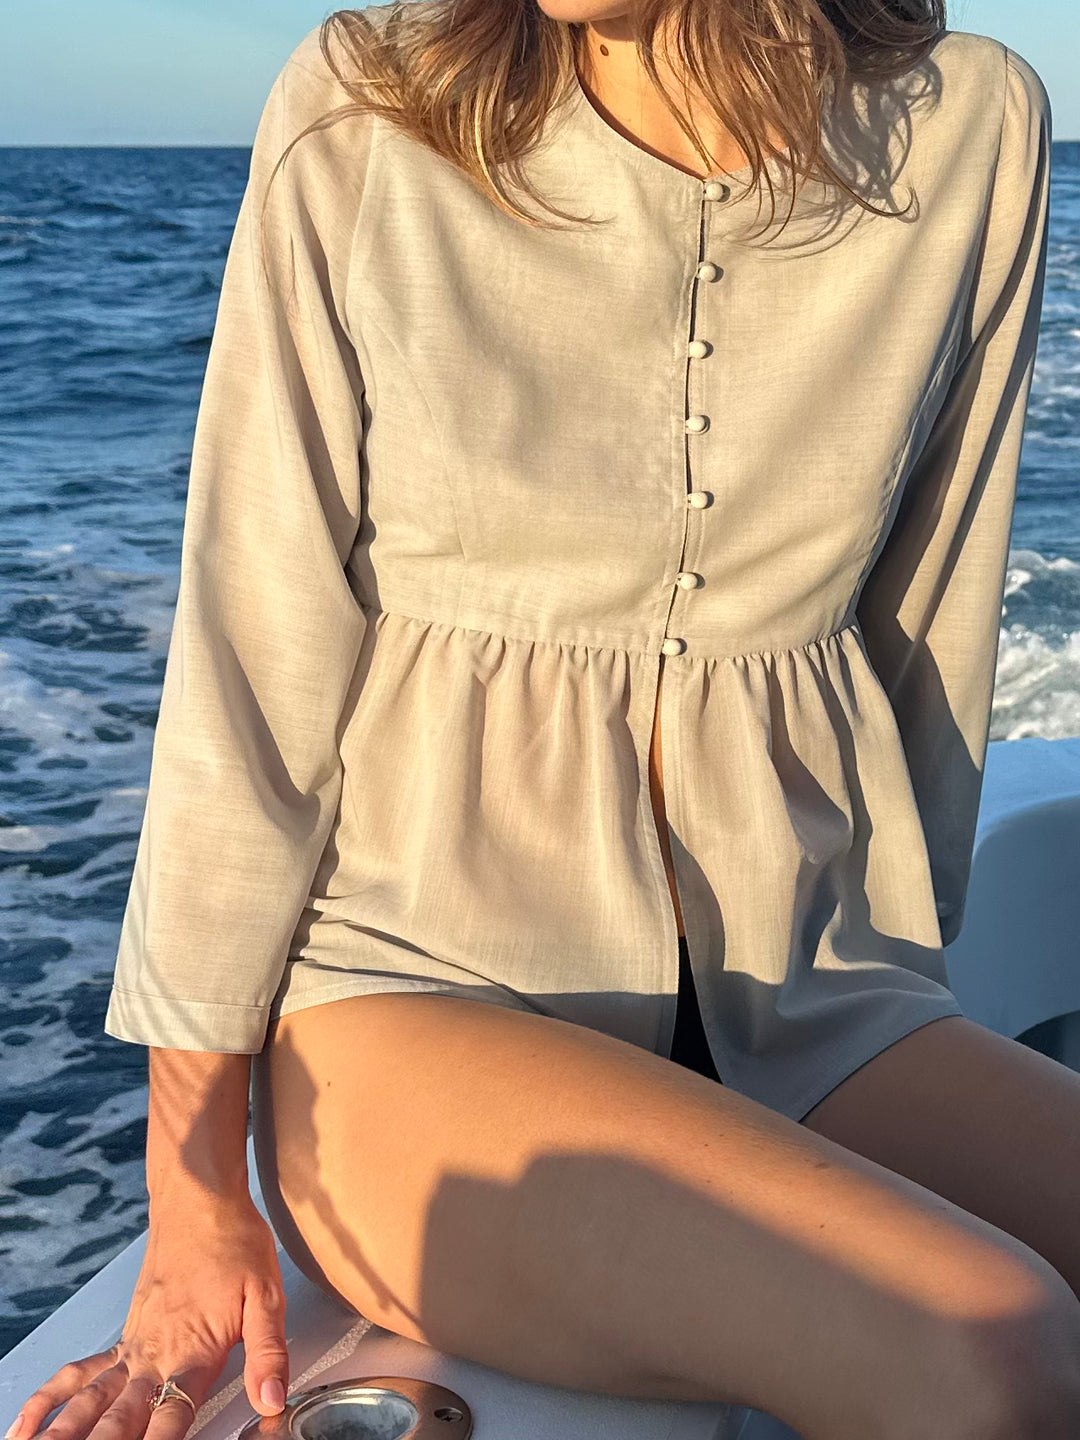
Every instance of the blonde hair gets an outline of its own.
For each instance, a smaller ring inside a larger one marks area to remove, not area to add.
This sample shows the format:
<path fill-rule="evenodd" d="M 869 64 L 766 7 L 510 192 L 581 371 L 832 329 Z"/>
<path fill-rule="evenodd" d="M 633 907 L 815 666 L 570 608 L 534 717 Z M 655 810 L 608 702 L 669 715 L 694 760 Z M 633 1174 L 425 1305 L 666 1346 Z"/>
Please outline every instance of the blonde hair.
<path fill-rule="evenodd" d="M 521 191 L 551 215 L 582 222 L 549 202 L 533 186 L 522 163 L 541 133 L 549 110 L 568 100 L 588 62 L 585 24 L 552 19 L 532 0 L 395 0 L 375 7 L 379 24 L 362 10 L 338 9 L 321 22 L 319 40 L 325 60 L 350 99 L 330 115 L 377 113 L 452 164 L 500 209 L 527 224 L 542 224 L 513 195 Z M 659 34 L 670 33 L 676 49 L 670 63 L 682 69 L 749 160 L 748 189 L 771 180 L 765 166 L 771 156 L 784 154 L 790 174 L 834 184 L 865 210 L 886 216 L 905 212 L 875 210 L 832 165 L 820 147 L 823 107 L 844 82 L 898 77 L 920 62 L 945 32 L 945 0 L 638 0 L 636 42 L 641 63 L 707 167 L 713 162 L 695 126 L 666 93 L 659 76 L 654 49 Z"/>

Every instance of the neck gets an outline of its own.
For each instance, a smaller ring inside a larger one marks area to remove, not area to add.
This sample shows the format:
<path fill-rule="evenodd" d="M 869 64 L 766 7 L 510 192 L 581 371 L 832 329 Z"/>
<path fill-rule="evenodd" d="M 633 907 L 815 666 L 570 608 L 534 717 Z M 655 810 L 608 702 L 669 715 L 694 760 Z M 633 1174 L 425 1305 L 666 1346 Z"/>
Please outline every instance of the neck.
<path fill-rule="evenodd" d="M 583 89 L 608 123 L 633 142 L 667 162 L 698 177 L 723 169 L 734 171 L 748 163 L 748 158 L 714 117 L 699 90 L 668 62 L 658 45 L 657 66 L 663 86 L 678 107 L 686 113 L 698 129 L 711 161 L 706 163 L 665 106 L 664 101 L 638 58 L 629 15 L 591 22 L 586 27 L 580 78 Z"/>

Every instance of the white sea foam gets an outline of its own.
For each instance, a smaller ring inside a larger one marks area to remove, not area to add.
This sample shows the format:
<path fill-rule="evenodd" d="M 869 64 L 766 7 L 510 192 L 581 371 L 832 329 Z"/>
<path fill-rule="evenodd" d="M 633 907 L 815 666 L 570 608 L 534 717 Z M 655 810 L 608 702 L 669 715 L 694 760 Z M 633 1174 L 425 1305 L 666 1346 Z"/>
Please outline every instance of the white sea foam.
<path fill-rule="evenodd" d="M 1054 739 L 1080 736 L 1080 631 L 1071 631 L 1060 645 L 1051 645 L 1041 636 L 1019 624 L 1002 631 L 999 646 L 990 732 L 990 740 L 1015 740 L 1033 736 Z"/>
<path fill-rule="evenodd" d="M 72 753 L 80 742 L 94 742 L 93 724 L 100 714 L 100 700 L 72 686 L 49 686 L 29 671 L 29 659 L 21 653 L 22 647 L 10 641 L 10 649 L 0 651 L 0 724 L 33 740 L 37 759 Z"/>

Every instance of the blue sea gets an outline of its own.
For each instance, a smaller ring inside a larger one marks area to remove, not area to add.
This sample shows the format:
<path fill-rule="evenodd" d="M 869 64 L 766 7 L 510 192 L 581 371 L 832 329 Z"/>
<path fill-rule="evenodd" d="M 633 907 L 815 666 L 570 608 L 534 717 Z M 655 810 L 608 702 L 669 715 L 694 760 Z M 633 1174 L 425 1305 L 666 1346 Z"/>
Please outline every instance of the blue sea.
<path fill-rule="evenodd" d="M 102 1022 L 143 807 L 177 583 L 190 443 L 225 257 L 247 171 L 246 149 L 0 149 L 0 1201 L 0 1354 L 10 1348 L 144 1227 L 145 1050 L 105 1037 Z M 1058 142 L 1053 149 L 1049 275 L 1026 433 L 1004 611 L 991 738 L 1080 736 L 1080 142 Z"/>

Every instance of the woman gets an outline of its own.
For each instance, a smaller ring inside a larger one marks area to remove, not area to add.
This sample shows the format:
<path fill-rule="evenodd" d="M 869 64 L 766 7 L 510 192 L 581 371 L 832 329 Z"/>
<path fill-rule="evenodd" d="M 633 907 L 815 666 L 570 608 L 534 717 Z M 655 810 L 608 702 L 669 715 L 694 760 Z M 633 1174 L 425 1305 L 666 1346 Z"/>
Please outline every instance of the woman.
<path fill-rule="evenodd" d="M 625 1395 L 712 1400 L 770 1410 L 810 1440 L 1074 1436 L 1080 1432 L 1080 1076 L 967 1020 L 946 984 L 943 948 L 960 927 L 985 748 L 1010 516 L 1044 280 L 1050 115 L 1044 88 L 1026 61 L 992 39 L 945 29 L 935 2 L 681 0 L 677 3 L 426 1 L 337 15 L 291 56 L 268 101 L 227 266 L 193 454 L 180 591 L 142 831 L 106 1028 L 151 1050 L 148 1252 L 120 1345 L 65 1368 L 25 1405 L 12 1434 L 63 1440 L 180 1440 L 234 1342 L 244 1340 L 248 1399 L 263 1416 L 281 1411 L 288 1375 L 275 1245 L 248 1197 L 244 1135 L 253 1054 L 259 1171 L 282 1242 L 314 1281 L 387 1329 L 533 1380 Z"/>

